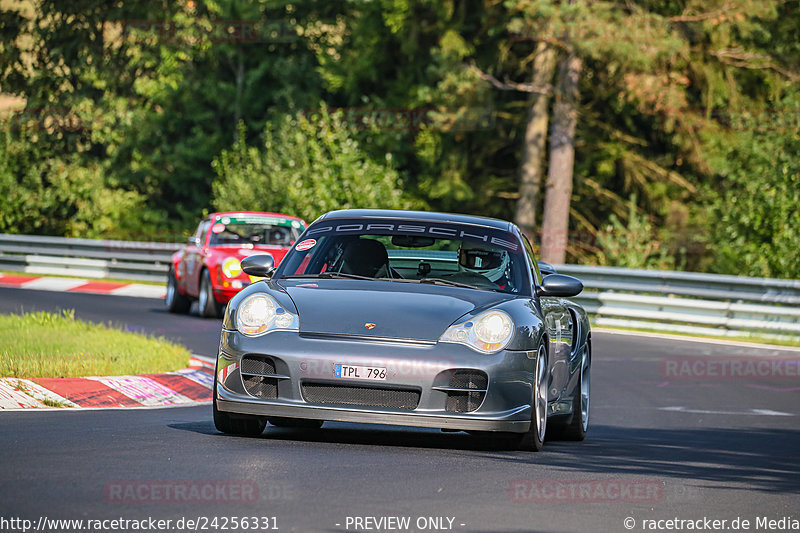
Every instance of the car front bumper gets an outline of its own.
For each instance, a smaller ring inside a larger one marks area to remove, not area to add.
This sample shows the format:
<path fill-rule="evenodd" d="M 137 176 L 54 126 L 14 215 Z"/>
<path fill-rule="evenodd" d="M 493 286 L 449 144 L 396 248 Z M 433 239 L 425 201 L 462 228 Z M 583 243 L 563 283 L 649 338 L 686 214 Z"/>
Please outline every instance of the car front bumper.
<path fill-rule="evenodd" d="M 536 355 L 534 351 L 503 351 L 490 355 L 480 354 L 463 345 L 446 343 L 428 343 L 387 339 L 303 335 L 296 332 L 275 332 L 256 338 L 247 337 L 235 331 L 222 330 L 217 368 L 217 409 L 225 412 L 272 417 L 386 424 L 459 430 L 525 432 L 531 425 L 532 380 Z M 321 386 L 392 389 L 418 392 L 418 402 L 412 409 L 370 405 L 346 405 L 328 401 L 320 403 L 307 400 L 304 387 L 310 384 Z M 487 384 L 479 406 L 468 412 L 455 412 L 448 410 L 451 379 L 456 371 L 486 373 Z M 242 378 L 241 361 L 245 357 L 269 357 L 275 365 L 277 392 L 274 398 L 263 399 L 249 393 Z M 334 364 L 387 368 L 386 381 L 377 381 L 336 378 L 334 374 Z"/>

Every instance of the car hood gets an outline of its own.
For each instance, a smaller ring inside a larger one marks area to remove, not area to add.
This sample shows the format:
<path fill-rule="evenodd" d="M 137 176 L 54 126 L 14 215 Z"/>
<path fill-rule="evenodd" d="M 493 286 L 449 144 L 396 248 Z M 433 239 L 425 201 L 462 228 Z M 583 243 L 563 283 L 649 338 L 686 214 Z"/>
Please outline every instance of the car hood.
<path fill-rule="evenodd" d="M 210 252 L 221 260 L 227 257 L 235 257 L 240 260 L 252 255 L 269 254 L 273 256 L 276 266 L 284 257 L 290 248 L 286 247 L 270 246 L 262 245 L 249 248 L 234 246 L 218 246 L 210 248 Z"/>
<path fill-rule="evenodd" d="M 432 285 L 381 281 L 301 279 L 291 280 L 280 280 L 280 285 L 289 295 L 297 307 L 300 318 L 300 333 L 308 333 L 362 336 L 436 341 L 451 324 L 462 316 L 476 309 L 487 307 L 509 299 L 510 295 L 489 291 Z"/>

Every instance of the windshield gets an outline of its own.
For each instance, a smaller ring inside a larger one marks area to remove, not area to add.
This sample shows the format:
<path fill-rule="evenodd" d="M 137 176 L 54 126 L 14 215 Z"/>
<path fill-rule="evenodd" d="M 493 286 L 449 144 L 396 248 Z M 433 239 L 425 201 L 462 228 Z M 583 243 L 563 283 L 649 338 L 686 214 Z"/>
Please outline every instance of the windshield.
<path fill-rule="evenodd" d="M 530 283 L 521 245 L 512 234 L 490 228 L 466 225 L 370 219 L 367 224 L 362 220 L 323 221 L 312 226 L 286 257 L 275 277 L 341 277 L 379 279 L 403 282 L 437 283 L 528 295 Z"/>
<path fill-rule="evenodd" d="M 255 245 L 291 246 L 297 239 L 304 228 L 298 221 L 271 217 L 225 217 L 220 218 L 212 225 L 209 245 L 242 245 L 246 244 Z"/>

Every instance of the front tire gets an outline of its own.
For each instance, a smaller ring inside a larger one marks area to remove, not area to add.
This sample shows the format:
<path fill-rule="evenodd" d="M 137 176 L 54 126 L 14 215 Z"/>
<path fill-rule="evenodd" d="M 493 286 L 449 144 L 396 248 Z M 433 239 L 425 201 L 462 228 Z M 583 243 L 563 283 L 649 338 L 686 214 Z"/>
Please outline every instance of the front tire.
<path fill-rule="evenodd" d="M 253 437 L 261 435 L 265 427 L 267 422 L 265 418 L 249 415 L 236 415 L 225 412 L 219 411 L 217 407 L 217 382 L 215 377 L 214 381 L 212 402 L 213 418 L 216 429 L 222 433 Z"/>
<path fill-rule="evenodd" d="M 165 298 L 166 305 L 169 312 L 184 314 L 189 311 L 191 304 L 191 300 L 186 296 L 180 293 L 178 286 L 177 281 L 173 267 L 170 267 L 167 279 L 167 290 Z"/>
<path fill-rule="evenodd" d="M 531 425 L 529 431 L 514 438 L 516 448 L 520 450 L 537 452 L 542 449 L 546 437 L 547 425 L 548 370 L 547 351 L 543 340 L 537 351 L 536 367 L 534 375 L 535 379 L 534 384 L 531 420 Z"/>
<path fill-rule="evenodd" d="M 219 318 L 221 314 L 222 305 L 216 301 L 214 294 L 209 271 L 207 270 L 203 270 L 200 287 L 198 302 L 198 307 L 200 315 L 205 318 Z"/>

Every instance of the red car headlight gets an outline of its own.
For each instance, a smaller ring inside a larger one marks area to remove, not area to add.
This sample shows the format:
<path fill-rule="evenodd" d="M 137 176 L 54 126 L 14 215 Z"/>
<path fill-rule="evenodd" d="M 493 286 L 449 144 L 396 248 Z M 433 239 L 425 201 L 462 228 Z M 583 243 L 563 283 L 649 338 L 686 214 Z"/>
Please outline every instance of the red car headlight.
<path fill-rule="evenodd" d="M 235 278 L 239 276 L 242 272 L 242 268 L 239 260 L 235 257 L 227 257 L 222 263 L 221 270 L 224 276 L 228 278 Z"/>

